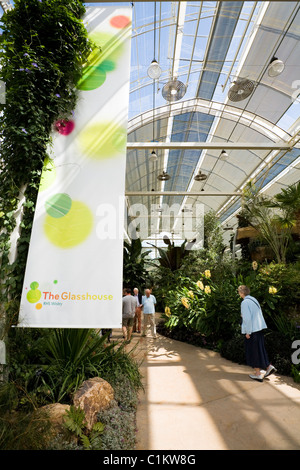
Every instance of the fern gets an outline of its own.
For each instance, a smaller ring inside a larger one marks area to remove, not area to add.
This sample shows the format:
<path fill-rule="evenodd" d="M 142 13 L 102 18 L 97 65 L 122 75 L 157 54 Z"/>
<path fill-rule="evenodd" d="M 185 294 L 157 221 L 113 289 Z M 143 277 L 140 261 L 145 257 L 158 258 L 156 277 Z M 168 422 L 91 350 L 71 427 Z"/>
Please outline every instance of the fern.
<path fill-rule="evenodd" d="M 76 408 L 76 407 L 72 405 L 69 411 L 67 411 L 67 415 L 64 420 L 65 425 L 69 431 L 75 434 L 77 435 L 75 436 L 81 437 L 83 433 L 84 428 L 86 427 L 85 416 L 84 412 L 80 407 Z"/>
<path fill-rule="evenodd" d="M 64 420 L 64 424 L 69 431 L 74 434 L 80 439 L 83 446 L 85 450 L 97 450 L 101 449 L 101 435 L 104 430 L 104 425 L 100 422 L 96 422 L 93 426 L 91 431 L 89 433 L 86 427 L 85 413 L 80 407 L 76 407 L 72 405 L 69 411 L 67 411 L 67 415 Z"/>

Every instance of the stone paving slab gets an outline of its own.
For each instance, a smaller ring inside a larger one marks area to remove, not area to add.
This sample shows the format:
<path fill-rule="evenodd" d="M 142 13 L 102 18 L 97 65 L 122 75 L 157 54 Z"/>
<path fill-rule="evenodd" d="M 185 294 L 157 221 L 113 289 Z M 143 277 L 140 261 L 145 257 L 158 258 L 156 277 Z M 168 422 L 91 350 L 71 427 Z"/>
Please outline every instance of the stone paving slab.
<path fill-rule="evenodd" d="M 218 353 L 160 336 L 155 339 L 134 333 L 131 343 L 125 347 L 129 350 L 136 346 L 134 353 L 138 359 L 142 360 L 141 371 L 143 375 L 144 391 L 140 391 L 140 401 L 137 411 L 137 450 L 300 450 L 300 384 L 296 384 L 292 378 L 273 374 L 262 383 L 255 382 L 249 378 L 250 369 L 246 366 L 236 364 L 221 357 Z"/>

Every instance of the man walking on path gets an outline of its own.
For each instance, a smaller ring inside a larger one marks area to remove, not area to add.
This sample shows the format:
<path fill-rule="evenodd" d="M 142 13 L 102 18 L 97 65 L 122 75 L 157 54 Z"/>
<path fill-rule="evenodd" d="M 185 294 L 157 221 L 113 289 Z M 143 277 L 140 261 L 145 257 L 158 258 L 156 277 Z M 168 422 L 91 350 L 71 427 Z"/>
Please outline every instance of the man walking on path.
<path fill-rule="evenodd" d="M 127 288 L 125 291 L 125 295 L 122 300 L 122 328 L 123 332 L 124 340 L 129 342 L 131 339 L 133 324 L 136 309 L 137 303 L 136 298 L 131 295 L 131 288 Z"/>
<path fill-rule="evenodd" d="M 154 295 L 152 295 L 150 289 L 146 289 L 145 294 L 142 299 L 143 311 L 144 320 L 143 327 L 143 336 L 146 336 L 146 330 L 148 326 L 149 322 L 150 323 L 152 335 L 155 339 L 156 337 L 155 312 L 156 299 Z"/>
<path fill-rule="evenodd" d="M 246 360 L 247 364 L 255 369 L 255 375 L 249 375 L 250 378 L 263 383 L 263 378 L 267 377 L 276 371 L 275 367 L 270 364 L 267 353 L 265 349 L 263 332 L 262 330 L 267 328 L 260 305 L 256 298 L 250 296 L 250 290 L 248 286 L 243 285 L 238 287 L 238 293 L 243 300 L 241 304 L 241 311 L 242 321 L 241 330 L 242 334 L 245 334 L 245 346 Z M 261 369 L 267 369 L 263 376 Z"/>

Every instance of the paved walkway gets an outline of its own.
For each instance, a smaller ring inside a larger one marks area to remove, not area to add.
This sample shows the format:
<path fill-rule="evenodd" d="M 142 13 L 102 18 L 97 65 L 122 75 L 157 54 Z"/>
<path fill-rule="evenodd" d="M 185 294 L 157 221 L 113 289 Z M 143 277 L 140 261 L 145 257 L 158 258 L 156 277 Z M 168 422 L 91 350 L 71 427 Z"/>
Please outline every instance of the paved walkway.
<path fill-rule="evenodd" d="M 138 334 L 134 334 L 132 341 L 126 348 L 130 350 L 133 345 L 137 345 L 134 353 L 138 359 L 142 361 L 141 369 L 145 390 L 140 393 L 140 401 L 137 411 L 137 450 L 300 450 L 300 384 L 296 384 L 292 378 L 272 375 L 261 383 L 254 382 L 248 376 L 252 371 L 246 366 L 236 364 L 223 358 L 217 353 L 158 335 L 157 340 L 150 337 L 143 338 Z"/>

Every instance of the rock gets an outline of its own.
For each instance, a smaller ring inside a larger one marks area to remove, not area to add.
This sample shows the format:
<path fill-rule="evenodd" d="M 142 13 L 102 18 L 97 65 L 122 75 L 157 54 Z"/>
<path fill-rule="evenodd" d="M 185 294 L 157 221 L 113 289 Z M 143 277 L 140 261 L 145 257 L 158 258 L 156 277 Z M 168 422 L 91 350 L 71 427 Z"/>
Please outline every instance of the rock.
<path fill-rule="evenodd" d="M 97 413 L 102 410 L 109 408 L 114 398 L 114 391 L 110 384 L 104 380 L 99 377 L 95 377 L 85 381 L 82 385 L 76 392 L 73 400 L 74 406 L 79 407 L 84 410 L 88 429 L 91 430 L 93 426 L 97 420 Z"/>
<path fill-rule="evenodd" d="M 64 417 L 66 416 L 66 412 L 69 411 L 70 407 L 69 405 L 57 403 L 52 404 L 41 407 L 38 411 L 41 416 L 45 416 L 50 422 L 51 427 L 50 431 L 49 440 L 57 435 L 60 435 L 64 437 L 66 441 L 73 440 L 73 439 L 69 432 L 64 425 Z"/>

